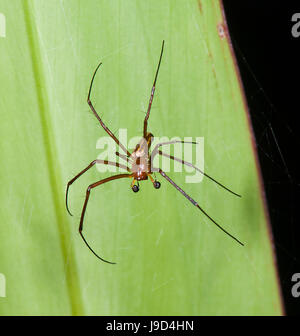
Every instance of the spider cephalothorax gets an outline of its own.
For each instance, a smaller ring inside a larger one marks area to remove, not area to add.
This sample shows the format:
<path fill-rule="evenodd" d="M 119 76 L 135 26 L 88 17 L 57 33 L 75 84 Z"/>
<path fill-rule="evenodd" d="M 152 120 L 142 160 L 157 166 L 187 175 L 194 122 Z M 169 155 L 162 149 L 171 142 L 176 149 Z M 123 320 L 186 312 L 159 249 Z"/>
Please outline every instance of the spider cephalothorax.
<path fill-rule="evenodd" d="M 226 190 L 237 196 L 241 197 L 229 189 L 192 164 L 161 151 L 160 148 L 165 145 L 180 143 L 186 143 L 183 141 L 171 141 L 157 144 L 154 148 L 151 153 L 149 152 L 153 137 L 151 133 L 147 131 L 148 121 L 156 86 L 156 82 L 162 58 L 164 46 L 164 41 L 163 41 L 159 60 L 151 93 L 147 112 L 144 121 L 143 135 L 132 154 L 125 147 L 108 128 L 104 123 L 96 111 L 90 99 L 91 91 L 94 79 L 97 72 L 102 63 L 99 64 L 93 74 L 90 85 L 87 101 L 93 113 L 103 128 L 112 139 L 117 143 L 124 153 L 124 155 L 116 151 L 116 155 L 125 161 L 127 165 L 105 160 L 94 160 L 84 169 L 72 179 L 68 182 L 66 192 L 66 206 L 70 215 L 72 215 L 68 207 L 68 191 L 71 184 L 85 172 L 97 163 L 114 166 L 127 170 L 128 174 L 120 174 L 105 178 L 88 186 L 86 192 L 86 196 L 81 215 L 79 227 L 79 233 L 86 244 L 93 254 L 103 261 L 111 264 L 115 264 L 102 258 L 90 247 L 83 235 L 83 222 L 91 190 L 100 185 L 111 181 L 123 178 L 132 178 L 131 188 L 135 193 L 139 191 L 139 181 L 150 179 L 155 189 L 160 189 L 161 183 L 152 177 L 153 173 L 157 172 L 172 185 L 218 227 L 229 236 L 235 240 L 240 244 L 243 245 L 240 241 L 223 228 L 202 209 L 195 200 L 188 195 L 163 171 L 159 168 L 154 168 L 152 163 L 156 154 L 160 155 L 194 168 L 205 176 Z M 195 142 L 190 142 L 190 144 L 195 144 Z"/>
<path fill-rule="evenodd" d="M 135 149 L 131 155 L 129 161 L 131 161 L 131 169 L 133 178 L 132 183 L 132 190 L 135 192 L 139 191 L 139 185 L 135 185 L 135 181 L 139 181 L 148 180 L 148 176 L 156 189 L 160 188 L 160 183 L 153 178 L 152 175 L 153 174 L 151 156 L 149 152 L 153 137 L 153 134 L 147 133 L 146 137 L 140 140 L 139 144 L 137 144 Z"/>

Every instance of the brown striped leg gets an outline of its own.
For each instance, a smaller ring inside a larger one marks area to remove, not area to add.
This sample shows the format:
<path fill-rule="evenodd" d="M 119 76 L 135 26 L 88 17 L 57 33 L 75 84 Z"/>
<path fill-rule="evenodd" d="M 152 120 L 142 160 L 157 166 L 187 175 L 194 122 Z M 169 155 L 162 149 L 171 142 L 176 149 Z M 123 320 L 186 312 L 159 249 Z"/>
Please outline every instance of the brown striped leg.
<path fill-rule="evenodd" d="M 119 146 L 127 155 L 128 156 L 130 156 L 131 155 L 129 151 L 126 149 L 124 145 L 120 143 L 120 142 L 116 137 L 109 129 L 104 123 L 98 114 L 93 106 L 92 101 L 91 103 L 90 96 L 92 87 L 95 76 L 98 70 L 102 63 L 100 63 L 95 70 L 91 81 L 89 90 L 88 95 L 87 102 L 96 118 L 97 118 L 101 125 L 108 134 Z"/>
<path fill-rule="evenodd" d="M 98 258 L 107 263 L 114 264 L 116 263 L 112 262 L 106 260 L 102 258 L 97 254 L 94 251 L 87 242 L 85 238 L 82 233 L 83 227 L 83 222 L 86 210 L 87 205 L 89 198 L 91 189 L 113 180 L 124 178 L 128 178 L 132 177 L 132 174 L 120 174 L 118 175 L 112 176 L 101 180 L 88 186 L 86 193 L 86 196 L 81 215 L 80 223 L 79 228 L 79 232 L 83 240 L 92 253 Z"/>
<path fill-rule="evenodd" d="M 159 168 L 159 173 L 170 183 L 185 197 L 195 206 L 208 218 L 209 218 L 212 223 L 213 223 L 226 234 L 229 236 L 241 245 L 244 246 L 244 244 L 235 237 L 232 235 L 222 227 L 199 206 L 197 202 L 182 190 L 177 184 L 160 169 Z"/>
<path fill-rule="evenodd" d="M 132 159 L 130 157 L 126 157 L 128 156 L 122 154 L 118 152 L 115 152 L 116 155 L 124 160 L 128 163 L 128 162 L 131 163 L 132 163 Z"/>
<path fill-rule="evenodd" d="M 158 153 L 161 155 L 183 164 L 191 167 L 198 171 L 206 177 L 213 181 L 214 182 L 218 185 L 226 190 L 236 196 L 240 197 L 242 196 L 234 192 L 216 180 L 198 168 L 192 164 L 190 163 L 173 156 L 162 152 L 162 151 L 159 150 Z"/>
<path fill-rule="evenodd" d="M 66 196 L 65 198 L 66 206 L 68 213 L 72 216 L 68 206 L 68 194 L 69 188 L 73 183 L 75 181 L 84 173 L 92 167 L 97 163 L 102 164 L 114 166 L 127 170 L 129 173 L 130 171 L 130 169 L 126 166 L 118 163 L 105 160 L 94 160 L 84 169 L 72 179 L 68 182 L 66 190 Z"/>
<path fill-rule="evenodd" d="M 164 39 L 162 42 L 161 54 L 160 55 L 158 66 L 157 68 L 155 77 L 151 92 L 148 108 L 144 121 L 144 126 L 143 135 L 145 139 L 147 135 L 147 126 L 149 117 L 152 104 L 152 103 L 154 96 L 156 84 L 156 81 L 157 79 L 160 66 L 163 53 L 164 45 Z"/>
<path fill-rule="evenodd" d="M 166 145 L 179 143 L 196 144 L 198 143 L 196 142 L 192 142 L 176 140 L 173 140 L 171 141 L 159 143 L 156 145 L 152 151 L 150 159 L 151 161 L 151 171 L 154 171 L 153 165 L 153 161 L 156 154 L 158 154 L 158 151 L 159 147 Z M 157 169 L 156 167 L 155 169 Z"/>

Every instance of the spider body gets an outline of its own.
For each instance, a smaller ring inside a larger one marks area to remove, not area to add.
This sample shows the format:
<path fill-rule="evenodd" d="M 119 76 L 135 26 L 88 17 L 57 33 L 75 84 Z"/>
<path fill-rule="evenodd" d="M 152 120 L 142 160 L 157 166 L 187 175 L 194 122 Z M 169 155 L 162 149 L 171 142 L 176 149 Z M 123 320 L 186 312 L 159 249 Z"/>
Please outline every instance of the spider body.
<path fill-rule="evenodd" d="M 132 165 L 131 169 L 133 177 L 133 184 L 135 180 L 137 181 L 148 180 L 148 176 L 152 174 L 151 169 L 151 158 L 149 152 L 153 136 L 151 133 L 147 133 L 146 138 L 142 137 L 139 143 L 131 155 L 130 158 L 132 161 Z"/>
<path fill-rule="evenodd" d="M 224 189 L 233 194 L 240 197 L 240 196 L 192 164 L 163 152 L 159 149 L 164 145 L 179 143 L 189 143 L 184 141 L 170 141 L 157 144 L 150 154 L 149 150 L 153 139 L 153 134 L 147 131 L 148 121 L 156 86 L 156 82 L 162 58 L 164 46 L 164 41 L 163 41 L 159 60 L 152 88 L 147 111 L 144 121 L 143 135 L 140 141 L 136 146 L 135 150 L 131 154 L 126 148 L 110 130 L 104 123 L 99 115 L 96 111 L 90 99 L 91 91 L 94 79 L 97 72 L 102 63 L 97 66 L 92 77 L 88 94 L 87 102 L 91 110 L 104 130 L 116 143 L 125 154 L 116 152 L 116 155 L 123 159 L 127 165 L 105 160 L 94 160 L 85 168 L 67 183 L 66 194 L 66 208 L 70 215 L 72 215 L 68 206 L 68 194 L 69 188 L 79 177 L 96 164 L 102 164 L 114 166 L 127 170 L 127 174 L 120 174 L 105 178 L 88 186 L 86 192 L 86 196 L 81 215 L 79 227 L 79 233 L 87 246 L 95 256 L 106 263 L 115 264 L 100 257 L 90 246 L 83 235 L 83 224 L 90 193 L 94 188 L 111 181 L 126 178 L 132 178 L 131 188 L 135 193 L 139 191 L 139 182 L 150 179 L 155 189 L 160 189 L 161 183 L 152 177 L 153 172 L 157 172 L 174 187 L 189 201 L 196 207 L 213 223 L 222 231 L 240 244 L 243 245 L 240 241 L 222 227 L 200 207 L 198 203 L 181 189 L 162 169 L 153 167 L 153 158 L 158 154 L 185 165 L 192 167 L 209 179 Z M 188 142 L 191 144 L 197 144 L 194 142 Z M 131 169 L 127 166 L 131 163 Z"/>

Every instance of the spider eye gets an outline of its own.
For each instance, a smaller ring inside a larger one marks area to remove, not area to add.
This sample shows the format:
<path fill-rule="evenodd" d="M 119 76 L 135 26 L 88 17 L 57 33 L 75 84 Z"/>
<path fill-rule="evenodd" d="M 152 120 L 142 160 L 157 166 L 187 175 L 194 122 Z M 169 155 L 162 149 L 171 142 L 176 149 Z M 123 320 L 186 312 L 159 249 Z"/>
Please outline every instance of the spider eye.
<path fill-rule="evenodd" d="M 162 184 L 158 181 L 154 181 L 153 186 L 154 184 L 155 189 L 159 189 L 161 185 Z"/>
<path fill-rule="evenodd" d="M 133 185 L 132 189 L 134 193 L 135 192 L 138 192 L 139 190 L 139 186 L 137 185 Z"/>

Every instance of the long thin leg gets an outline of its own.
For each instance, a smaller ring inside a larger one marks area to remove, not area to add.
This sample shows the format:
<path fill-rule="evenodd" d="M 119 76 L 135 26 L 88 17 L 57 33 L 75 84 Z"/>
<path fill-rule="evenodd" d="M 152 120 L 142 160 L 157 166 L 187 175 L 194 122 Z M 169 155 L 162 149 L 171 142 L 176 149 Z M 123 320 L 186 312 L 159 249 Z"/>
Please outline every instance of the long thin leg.
<path fill-rule="evenodd" d="M 86 196 L 81 215 L 80 223 L 79 228 L 79 232 L 83 240 L 92 253 L 98 258 L 107 263 L 114 264 L 116 263 L 112 262 L 106 260 L 102 258 L 97 254 L 95 252 L 90 246 L 87 242 L 85 238 L 82 233 L 83 227 L 83 222 L 86 210 L 87 205 L 89 198 L 91 189 L 96 187 L 107 182 L 123 178 L 128 178 L 132 177 L 132 174 L 120 174 L 118 175 L 112 176 L 101 180 L 88 186 L 86 193 Z"/>
<path fill-rule="evenodd" d="M 220 229 L 226 234 L 236 241 L 241 245 L 244 246 L 244 244 L 235 237 L 232 235 L 222 227 L 213 219 L 201 208 L 195 200 L 194 200 L 180 188 L 177 184 L 160 169 L 159 168 L 159 173 L 169 182 L 195 206 L 208 218 Z"/>
<path fill-rule="evenodd" d="M 162 152 L 160 149 L 158 152 L 161 155 L 183 164 L 191 167 L 200 172 L 200 173 L 214 182 L 218 185 L 226 190 L 236 196 L 240 197 L 242 196 L 234 192 L 216 180 L 198 168 L 192 164 L 190 163 L 173 156 Z"/>
<path fill-rule="evenodd" d="M 160 55 L 158 66 L 157 68 L 155 77 L 151 92 L 148 108 L 147 113 L 144 120 L 144 129 L 143 134 L 144 138 L 146 138 L 147 132 L 147 125 L 153 100 L 155 91 L 156 81 L 157 79 L 160 66 L 163 53 L 164 45 L 164 39 L 162 42 L 161 54 Z"/>
<path fill-rule="evenodd" d="M 118 163 L 105 160 L 94 160 L 84 169 L 72 179 L 68 182 L 66 190 L 66 199 L 65 197 L 66 206 L 68 213 L 72 216 L 73 216 L 70 211 L 68 205 L 68 195 L 69 187 L 84 173 L 92 167 L 97 163 L 102 164 L 114 166 L 127 170 L 129 173 L 130 171 L 130 169 L 126 166 Z"/>
<path fill-rule="evenodd" d="M 91 101 L 90 98 L 93 82 L 98 69 L 101 65 L 102 63 L 101 61 L 95 70 L 93 75 L 91 81 L 88 94 L 87 102 L 96 118 L 97 118 L 101 125 L 104 129 L 113 139 L 125 153 L 129 156 L 131 155 L 124 145 L 120 143 L 120 142 L 116 137 L 109 129 L 104 123 L 98 114 L 93 106 Z"/>
<path fill-rule="evenodd" d="M 128 163 L 132 163 L 132 159 L 130 157 L 126 157 L 128 156 L 122 154 L 118 152 L 115 152 L 116 155 L 124 160 Z"/>
<path fill-rule="evenodd" d="M 180 143 L 195 144 L 197 144 L 197 142 L 192 142 L 176 140 L 171 140 L 173 141 L 170 141 L 159 143 L 156 145 L 152 151 L 150 159 L 151 165 L 151 171 L 154 171 L 153 165 L 153 161 L 156 154 L 158 154 L 158 148 L 165 145 Z"/>
<path fill-rule="evenodd" d="M 197 142 L 193 142 L 192 140 L 192 142 L 179 140 L 172 140 L 170 141 L 164 142 L 156 144 L 156 145 L 152 151 L 151 156 L 155 156 L 158 152 L 158 148 L 165 145 L 180 143 L 193 144 L 198 144 Z"/>

